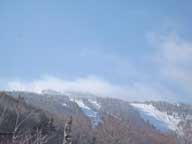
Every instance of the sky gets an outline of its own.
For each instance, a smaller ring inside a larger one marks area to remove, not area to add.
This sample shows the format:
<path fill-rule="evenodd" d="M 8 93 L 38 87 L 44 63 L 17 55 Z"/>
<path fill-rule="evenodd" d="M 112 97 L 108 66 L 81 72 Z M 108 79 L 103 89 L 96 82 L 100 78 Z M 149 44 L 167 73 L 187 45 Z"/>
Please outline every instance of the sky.
<path fill-rule="evenodd" d="M 143 101 L 144 100 L 163 100 L 173 102 L 181 102 L 192 103 L 192 28 L 192 11 L 191 9 L 192 1 L 188 0 L 133 0 L 80 0 L 82 1 L 74 0 L 69 1 L 59 0 L 0 0 L 0 90 L 22 90 L 27 91 L 40 92 L 45 89 L 50 89 L 63 92 L 70 91 L 84 92 L 94 94 L 101 96 L 107 96 L 129 100 Z"/>

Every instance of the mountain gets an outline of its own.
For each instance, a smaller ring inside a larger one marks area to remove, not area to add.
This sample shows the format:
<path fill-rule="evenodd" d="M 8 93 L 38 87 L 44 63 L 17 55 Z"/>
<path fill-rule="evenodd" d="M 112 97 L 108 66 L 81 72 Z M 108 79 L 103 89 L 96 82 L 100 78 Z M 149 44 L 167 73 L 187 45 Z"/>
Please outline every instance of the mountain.
<path fill-rule="evenodd" d="M 37 108 L 41 109 L 50 113 L 55 116 L 54 119 L 58 126 L 69 117 L 72 116 L 73 118 L 73 124 L 72 128 L 73 136 L 73 144 L 89 144 L 93 143 L 98 144 L 110 144 L 114 143 L 127 144 L 127 143 L 132 144 L 176 144 L 177 140 L 177 136 L 171 131 L 166 131 L 162 132 L 158 129 L 150 122 L 143 118 L 139 110 L 135 107 L 133 103 L 111 98 L 104 98 L 91 95 L 87 94 L 77 93 L 72 93 L 60 94 L 51 92 L 53 91 L 39 94 L 26 92 L 7 92 L 7 94 L 16 97 L 20 96 L 24 98 L 27 103 Z"/>
<path fill-rule="evenodd" d="M 175 133 L 180 140 L 181 140 L 180 143 L 187 143 L 191 144 L 192 142 L 192 107 L 191 105 L 183 104 L 172 104 L 165 102 L 147 102 L 145 103 L 131 103 L 131 105 L 137 109 L 143 119 L 154 126 L 159 130 L 162 132 L 171 132 Z"/>
<path fill-rule="evenodd" d="M 41 141 L 48 137 L 46 143 L 47 144 L 52 144 L 53 142 L 60 143 L 63 141 L 59 138 L 64 135 L 63 134 L 61 126 L 63 125 L 58 125 L 60 124 L 55 125 L 53 117 L 55 118 L 55 115 L 36 107 L 35 106 L 28 103 L 26 103 L 24 98 L 20 96 L 16 98 L 15 98 L 4 92 L 0 92 L 0 143 L 3 144 L 22 144 L 20 143 L 27 144 L 34 144 L 37 140 L 37 139 Z"/>

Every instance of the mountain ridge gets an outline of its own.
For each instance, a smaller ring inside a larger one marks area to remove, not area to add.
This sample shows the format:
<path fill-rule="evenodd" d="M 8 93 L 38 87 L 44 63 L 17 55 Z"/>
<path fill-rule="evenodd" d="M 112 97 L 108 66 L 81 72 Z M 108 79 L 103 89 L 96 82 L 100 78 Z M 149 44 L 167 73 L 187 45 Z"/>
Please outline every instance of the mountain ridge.
<path fill-rule="evenodd" d="M 116 140 L 121 139 L 125 143 L 129 142 L 135 144 L 135 143 L 142 144 L 144 141 L 150 143 L 161 143 L 174 144 L 180 138 L 184 136 L 173 130 L 161 132 L 155 124 L 150 121 L 146 121 L 142 116 L 140 111 L 132 105 L 134 102 L 129 102 L 112 98 L 96 97 L 89 96 L 77 95 L 73 93 L 69 95 L 42 94 L 31 93 L 25 92 L 7 92 L 8 94 L 14 96 L 12 97 L 22 96 L 25 98 L 26 102 L 44 110 L 46 110 L 60 117 L 61 119 L 65 117 L 73 116 L 75 123 L 73 128 L 77 130 L 74 135 L 75 139 L 78 141 L 77 135 L 81 133 L 85 134 L 90 137 L 97 136 L 97 140 L 103 138 L 102 142 L 99 143 L 106 143 L 107 136 L 110 141 L 112 140 L 109 138 L 114 136 Z M 180 106 L 176 104 L 170 104 L 166 102 L 154 102 L 138 102 L 134 104 L 139 104 L 152 105 L 158 111 L 162 113 L 164 112 L 167 116 L 169 112 L 174 110 L 173 107 L 176 106 Z M 191 109 L 188 109 L 189 105 L 179 105 L 186 108 L 184 109 L 191 111 Z M 186 123 L 183 119 L 182 127 L 184 128 Z M 167 105 L 167 109 L 170 110 L 165 112 L 166 108 L 164 105 Z M 138 140 L 137 136 L 141 137 L 141 141 Z M 102 136 L 106 134 L 106 139 Z M 180 113 L 184 113 L 181 110 Z M 125 137 L 129 137 L 128 139 Z"/>

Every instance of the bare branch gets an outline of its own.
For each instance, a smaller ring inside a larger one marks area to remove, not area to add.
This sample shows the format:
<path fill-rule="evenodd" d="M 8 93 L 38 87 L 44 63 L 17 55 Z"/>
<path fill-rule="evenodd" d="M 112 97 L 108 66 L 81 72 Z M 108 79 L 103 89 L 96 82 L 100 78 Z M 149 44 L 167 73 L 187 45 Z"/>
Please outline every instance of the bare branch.
<path fill-rule="evenodd" d="M 6 108 L 4 106 L 3 111 L 0 116 L 0 125 L 1 125 L 5 118 Z"/>

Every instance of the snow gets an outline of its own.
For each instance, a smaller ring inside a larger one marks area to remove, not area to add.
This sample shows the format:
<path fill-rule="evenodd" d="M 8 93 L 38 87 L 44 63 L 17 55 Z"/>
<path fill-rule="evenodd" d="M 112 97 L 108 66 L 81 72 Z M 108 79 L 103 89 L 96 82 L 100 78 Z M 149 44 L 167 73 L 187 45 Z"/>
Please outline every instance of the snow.
<path fill-rule="evenodd" d="M 99 108 L 100 110 L 101 106 L 96 100 L 90 99 L 89 98 L 89 102 L 94 105 L 98 110 Z"/>
<path fill-rule="evenodd" d="M 62 103 L 62 106 L 67 107 L 67 104 L 66 103 Z"/>
<path fill-rule="evenodd" d="M 100 116 L 98 112 L 96 111 L 95 111 L 86 105 L 84 104 L 83 100 L 79 99 L 71 99 L 71 101 L 75 102 L 81 109 L 83 112 L 90 120 L 93 128 L 97 127 L 100 122 L 102 121 Z"/>
<path fill-rule="evenodd" d="M 75 101 L 79 107 L 83 109 L 87 109 L 90 110 L 90 108 L 89 107 L 85 105 L 83 101 L 78 99 L 74 99 L 74 103 Z"/>
<path fill-rule="evenodd" d="M 173 115 L 169 115 L 165 112 L 162 112 L 160 111 L 155 107 L 151 104 L 135 103 L 131 103 L 132 106 L 138 109 L 142 118 L 146 121 L 147 121 L 153 125 L 158 129 L 163 132 L 166 132 L 170 130 L 173 131 L 179 131 L 178 123 L 182 120 L 177 117 L 171 116 Z"/>

